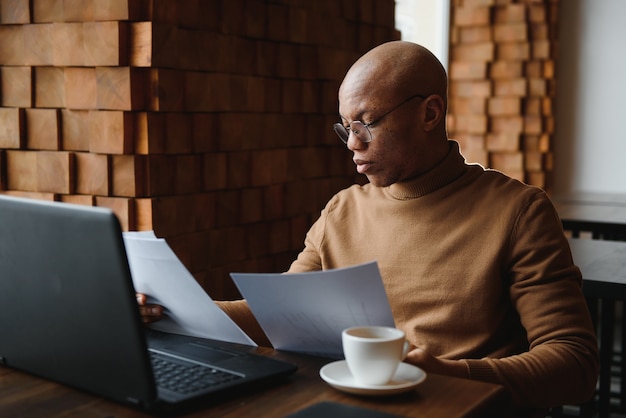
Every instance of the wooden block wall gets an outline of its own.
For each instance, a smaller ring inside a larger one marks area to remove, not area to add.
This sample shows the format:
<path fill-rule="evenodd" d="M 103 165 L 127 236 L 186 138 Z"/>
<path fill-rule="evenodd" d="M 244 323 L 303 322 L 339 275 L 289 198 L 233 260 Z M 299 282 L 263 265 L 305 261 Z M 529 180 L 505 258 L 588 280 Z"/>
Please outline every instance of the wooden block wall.
<path fill-rule="evenodd" d="M 167 240 L 199 282 L 216 298 L 237 297 L 227 273 L 234 271 L 284 271 L 303 246 L 304 235 L 332 194 L 357 180 L 348 154 L 330 127 L 337 119 L 337 89 L 346 70 L 361 53 L 380 43 L 400 37 L 394 28 L 394 0 L 278 0 L 0 0 L 0 193 L 113 208 L 126 230 L 153 230 Z"/>
<path fill-rule="evenodd" d="M 555 67 L 557 48 L 557 24 L 558 0 L 452 0 L 451 5 L 451 35 L 449 71 L 450 80 L 449 103 L 449 135 L 460 142 L 462 150 L 468 161 L 480 163 L 531 184 L 550 190 L 550 174 L 552 170 L 552 144 L 554 121 L 552 105 L 555 94 Z"/>

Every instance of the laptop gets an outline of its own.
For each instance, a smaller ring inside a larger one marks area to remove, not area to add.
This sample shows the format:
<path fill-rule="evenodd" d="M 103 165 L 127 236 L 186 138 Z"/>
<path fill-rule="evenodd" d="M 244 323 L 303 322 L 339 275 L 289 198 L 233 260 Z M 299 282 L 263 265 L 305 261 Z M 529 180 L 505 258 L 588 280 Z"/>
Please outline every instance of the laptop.
<path fill-rule="evenodd" d="M 178 411 L 223 398 L 227 393 L 240 394 L 243 387 L 265 384 L 269 381 L 283 378 L 295 372 L 296 365 L 255 354 L 255 347 L 218 341 L 157 332 L 144 326 L 139 313 L 119 221 L 112 211 L 102 208 L 5 196 L 0 196 L 0 364 L 51 380 L 148 411 Z M 162 377 L 162 369 L 179 369 L 186 379 Z"/>

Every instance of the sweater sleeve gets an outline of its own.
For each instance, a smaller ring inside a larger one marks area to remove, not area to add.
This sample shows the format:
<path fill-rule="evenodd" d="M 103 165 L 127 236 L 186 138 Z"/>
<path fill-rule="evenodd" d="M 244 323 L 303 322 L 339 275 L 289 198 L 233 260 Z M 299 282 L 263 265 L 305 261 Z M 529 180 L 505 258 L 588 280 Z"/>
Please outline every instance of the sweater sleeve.
<path fill-rule="evenodd" d="M 544 193 L 538 193 L 521 211 L 510 239 L 508 265 L 504 266 L 509 284 L 510 298 L 526 331 L 529 344 L 529 351 L 500 359 L 486 359 L 466 360 L 471 378 L 499 383 L 506 387 L 517 404 L 544 407 L 583 402 L 591 397 L 595 389 L 599 366 L 597 341 L 581 285 L 582 280 L 580 271 L 573 263 L 570 249 L 556 211 Z"/>

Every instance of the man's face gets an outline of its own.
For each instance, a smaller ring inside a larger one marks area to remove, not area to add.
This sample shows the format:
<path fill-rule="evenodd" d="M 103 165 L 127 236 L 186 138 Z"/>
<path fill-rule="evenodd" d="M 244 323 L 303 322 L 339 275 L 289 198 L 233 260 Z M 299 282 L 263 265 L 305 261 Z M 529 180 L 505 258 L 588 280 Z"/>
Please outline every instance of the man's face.
<path fill-rule="evenodd" d="M 366 175 L 371 184 L 378 187 L 385 187 L 397 182 L 410 178 L 420 173 L 420 155 L 425 149 L 425 139 L 421 131 L 419 116 L 422 111 L 423 98 L 417 97 L 407 101 L 379 120 L 375 123 L 368 127 L 372 138 L 371 142 L 362 142 L 353 133 L 349 136 L 347 147 L 354 153 L 353 160 L 359 173 Z M 367 97 L 354 94 L 349 96 L 340 92 L 340 112 L 342 123 L 347 128 L 352 121 L 360 121 L 366 124 L 371 123 L 408 98 L 398 98 L 396 103 L 388 100 L 383 103 L 379 103 Z M 409 97 L 412 92 L 406 92 Z"/>

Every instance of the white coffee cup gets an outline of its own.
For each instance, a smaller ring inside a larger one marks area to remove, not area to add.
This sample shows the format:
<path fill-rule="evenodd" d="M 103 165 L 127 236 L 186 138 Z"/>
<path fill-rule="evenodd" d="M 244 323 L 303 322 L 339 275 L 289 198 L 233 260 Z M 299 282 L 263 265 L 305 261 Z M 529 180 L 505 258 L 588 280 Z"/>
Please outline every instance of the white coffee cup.
<path fill-rule="evenodd" d="M 405 357 L 408 352 L 410 345 L 405 338 L 405 333 L 397 328 L 380 326 L 363 326 L 344 329 L 342 335 L 343 352 L 349 369 L 357 383 L 368 385 L 383 385 L 388 383 L 395 373 L 400 363 Z"/>

